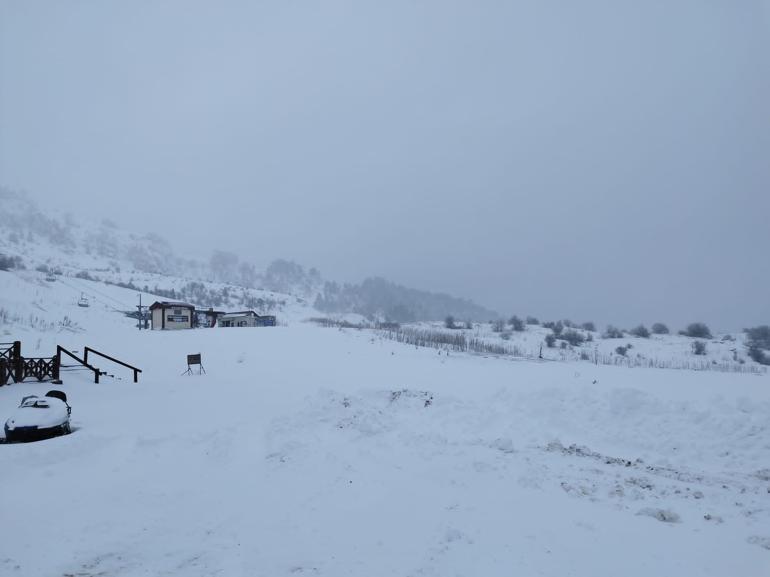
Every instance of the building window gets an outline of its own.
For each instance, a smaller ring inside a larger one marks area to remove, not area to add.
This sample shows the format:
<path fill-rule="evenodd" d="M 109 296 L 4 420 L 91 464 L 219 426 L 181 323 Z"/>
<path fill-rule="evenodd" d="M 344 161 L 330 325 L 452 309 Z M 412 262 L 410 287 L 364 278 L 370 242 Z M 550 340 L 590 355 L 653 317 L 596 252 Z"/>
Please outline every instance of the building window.
<path fill-rule="evenodd" d="M 177 316 L 182 314 L 182 310 L 178 308 L 174 309 L 173 310 L 173 314 Z"/>

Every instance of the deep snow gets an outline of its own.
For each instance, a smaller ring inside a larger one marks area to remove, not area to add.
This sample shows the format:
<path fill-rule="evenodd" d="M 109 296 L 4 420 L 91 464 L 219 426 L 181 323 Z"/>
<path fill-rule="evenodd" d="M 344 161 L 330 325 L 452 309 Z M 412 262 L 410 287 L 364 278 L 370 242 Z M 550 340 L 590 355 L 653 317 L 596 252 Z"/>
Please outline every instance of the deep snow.
<path fill-rule="evenodd" d="M 119 367 L 101 366 L 124 379 L 92 384 L 85 373 L 68 373 L 63 387 L 73 408 L 73 435 L 33 444 L 0 445 L 0 575 L 64 576 L 127 575 L 356 575 L 672 575 L 770 576 L 770 380 L 767 376 L 596 366 L 586 363 L 533 362 L 444 354 L 377 339 L 368 331 L 324 329 L 300 323 L 272 329 L 218 329 L 172 332 L 135 331 L 128 319 L 104 315 L 86 333 L 41 333 L 43 351 L 52 339 L 76 349 L 88 344 L 144 368 L 138 385 Z M 24 395 L 45 393 L 52 385 L 24 383 L 0 388 L 0 415 L 7 415 Z M 207 375 L 182 376 L 186 354 L 201 352 Z"/>

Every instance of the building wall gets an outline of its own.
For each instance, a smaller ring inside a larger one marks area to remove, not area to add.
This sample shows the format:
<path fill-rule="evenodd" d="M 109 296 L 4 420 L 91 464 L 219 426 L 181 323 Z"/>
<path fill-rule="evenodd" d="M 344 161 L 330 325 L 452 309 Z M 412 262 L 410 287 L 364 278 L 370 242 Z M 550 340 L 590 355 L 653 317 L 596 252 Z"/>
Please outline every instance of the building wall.
<path fill-rule="evenodd" d="M 192 328 L 193 317 L 194 311 L 187 308 L 180 308 L 180 315 L 175 315 L 175 307 L 157 308 L 152 311 L 152 326 L 153 330 L 160 330 L 164 328 L 167 330 L 188 329 Z M 169 317 L 182 316 L 188 317 L 186 321 L 169 320 Z M 166 316 L 165 324 L 165 328 L 163 322 L 163 316 Z"/>
<path fill-rule="evenodd" d="M 162 327 L 162 309 L 159 308 L 152 310 L 152 319 L 151 317 L 152 325 L 152 330 L 160 330 Z"/>
<path fill-rule="evenodd" d="M 218 321 L 219 327 L 224 326 L 224 322 L 230 322 L 229 327 L 236 327 L 240 326 L 253 327 L 257 326 L 257 320 L 254 316 L 245 315 L 244 316 L 234 317 L 230 317 L 225 319 L 221 318 Z M 238 323 L 246 323 L 240 325 Z"/>

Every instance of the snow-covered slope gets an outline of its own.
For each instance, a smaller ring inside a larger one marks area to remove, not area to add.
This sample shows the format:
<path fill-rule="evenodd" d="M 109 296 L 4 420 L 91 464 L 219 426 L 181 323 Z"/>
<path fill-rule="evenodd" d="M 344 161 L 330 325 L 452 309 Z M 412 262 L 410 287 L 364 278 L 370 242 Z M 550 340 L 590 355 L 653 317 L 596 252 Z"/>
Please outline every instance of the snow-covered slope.
<path fill-rule="evenodd" d="M 764 373 L 768 369 L 749 358 L 747 344 L 746 333 L 718 334 L 708 339 L 697 339 L 676 334 L 651 335 L 647 337 L 639 337 L 624 331 L 622 338 L 607 338 L 598 332 L 576 328 L 565 330 L 579 336 L 580 342 L 572 344 L 562 338 L 555 338 L 549 348 L 548 337 L 553 335 L 552 329 L 537 325 L 527 325 L 520 331 L 506 330 L 497 333 L 493 328 L 494 323 L 474 323 L 466 329 L 464 324 L 449 330 L 439 323 L 411 323 L 392 330 L 378 331 L 383 335 L 399 340 L 401 336 L 419 335 L 428 340 L 438 341 L 426 345 L 446 350 L 454 348 L 440 342 L 442 336 L 478 342 L 488 346 L 488 353 L 494 354 L 496 349 L 501 349 L 499 354 L 522 358 L 561 361 L 581 361 L 589 363 L 633 367 L 666 368 L 749 373 Z M 693 347 L 697 341 L 703 344 L 702 354 L 696 354 Z"/>
<path fill-rule="evenodd" d="M 25 356 L 51 356 L 58 344 L 76 352 L 88 345 L 143 369 L 137 385 L 128 370 L 103 360 L 95 364 L 110 374 L 94 385 L 87 372 L 66 371 L 63 386 L 73 408 L 74 434 L 38 443 L 0 446 L 0 576 L 173 576 L 387 575 L 770 576 L 770 376 L 746 357 L 741 334 L 709 340 L 706 356 L 693 355 L 691 339 L 675 335 L 594 340 L 572 347 L 540 348 L 550 331 L 531 324 L 523 331 L 496 333 L 488 323 L 454 331 L 427 322 L 395 329 L 441 332 L 476 340 L 492 354 L 462 353 L 394 342 L 383 329 L 325 328 L 301 321 L 318 315 L 303 296 L 218 282 L 172 269 L 163 274 L 139 269 L 119 250 L 113 260 L 55 240 L 61 232 L 52 225 L 55 235 L 9 240 L 28 264 L 26 270 L 0 271 L 0 342 L 21 340 Z M 278 315 L 277 328 L 220 328 L 167 332 L 138 330 L 124 312 L 135 308 L 141 292 L 145 303 L 170 295 L 221 308 L 253 308 Z M 0 387 L 0 421 L 4 421 L 25 394 L 43 394 L 54 385 L 28 382 Z M 206 374 L 182 375 L 189 353 L 201 353 Z M 36 266 L 58 269 L 53 282 Z M 631 368 L 648 365 L 718 370 Z M 76 305 L 82 293 L 90 299 L 88 309 Z M 362 317 L 340 315 L 356 324 Z M 622 356 L 616 348 L 633 344 Z"/>
<path fill-rule="evenodd" d="M 73 435 L 31 445 L 0 445 L 0 575 L 168 575 L 191 576 L 226 575 L 657 575 L 766 575 L 770 562 L 770 447 L 767 416 L 770 411 L 770 380 L 767 376 L 520 361 L 417 349 L 373 336 L 369 331 L 325 329 L 302 323 L 271 329 L 219 329 L 169 332 L 139 331 L 107 321 L 81 333 L 57 332 L 60 344 L 77 349 L 89 344 L 143 368 L 138 385 L 117 367 L 107 367 L 123 380 L 105 379 L 97 386 L 81 373 L 67 373 L 64 386 L 73 407 Z M 0 416 L 8 413 L 24 394 L 45 392 L 51 385 L 28 383 L 0 387 Z M 187 353 L 202 352 L 206 375 L 182 376 Z M 23 343 L 35 347 L 33 333 Z"/>

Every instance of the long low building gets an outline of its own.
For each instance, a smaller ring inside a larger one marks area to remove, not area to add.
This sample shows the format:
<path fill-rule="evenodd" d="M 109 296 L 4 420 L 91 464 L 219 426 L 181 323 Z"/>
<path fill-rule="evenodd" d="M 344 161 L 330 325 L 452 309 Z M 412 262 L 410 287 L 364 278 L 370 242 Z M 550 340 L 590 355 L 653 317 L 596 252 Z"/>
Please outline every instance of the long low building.
<path fill-rule="evenodd" d="M 228 313 L 218 316 L 218 327 L 255 327 L 276 326 L 276 317 L 271 315 L 258 315 L 254 310 L 243 311 Z"/>
<path fill-rule="evenodd" d="M 213 310 L 213 308 L 205 309 L 198 309 L 192 304 L 176 301 L 156 301 L 149 307 L 153 330 L 171 330 L 216 327 L 257 327 L 276 326 L 276 317 L 271 315 L 260 315 L 252 310 L 241 311 L 228 313 Z"/>

